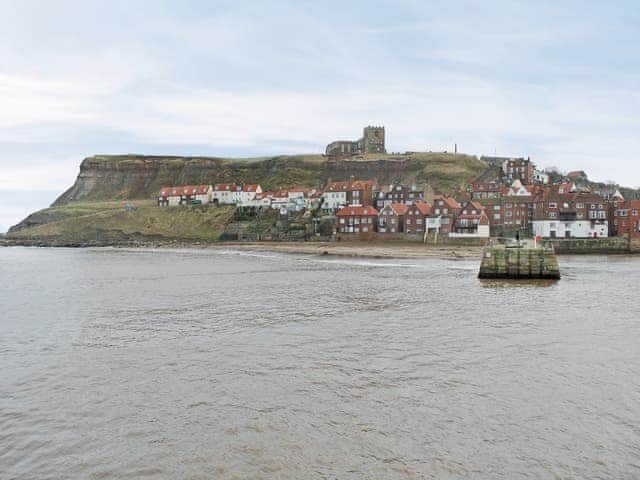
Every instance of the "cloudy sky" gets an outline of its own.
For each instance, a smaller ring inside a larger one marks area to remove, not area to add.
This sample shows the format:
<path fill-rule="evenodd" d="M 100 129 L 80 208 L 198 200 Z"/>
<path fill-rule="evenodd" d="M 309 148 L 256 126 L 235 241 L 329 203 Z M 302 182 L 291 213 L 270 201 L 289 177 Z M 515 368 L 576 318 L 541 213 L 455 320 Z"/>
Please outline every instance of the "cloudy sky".
<path fill-rule="evenodd" d="M 385 124 L 390 151 L 451 149 L 455 141 L 465 153 L 530 156 L 539 166 L 556 166 L 563 170 L 584 169 L 596 180 L 616 180 L 628 186 L 640 187 L 640 7 L 637 1 L 394 1 L 236 1 L 56 1 L 0 0 L 0 232 L 33 210 L 46 206 L 74 181 L 81 158 L 97 153 L 136 153 L 252 156 L 282 153 L 319 152 L 330 139 L 358 137 L 364 124 Z"/>

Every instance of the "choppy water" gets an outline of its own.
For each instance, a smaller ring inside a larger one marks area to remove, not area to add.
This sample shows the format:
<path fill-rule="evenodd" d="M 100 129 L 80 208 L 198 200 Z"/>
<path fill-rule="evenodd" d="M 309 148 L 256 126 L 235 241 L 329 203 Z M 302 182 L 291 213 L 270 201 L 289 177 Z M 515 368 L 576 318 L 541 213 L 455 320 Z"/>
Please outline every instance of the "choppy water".
<path fill-rule="evenodd" d="M 176 479 L 240 478 L 325 479 L 486 478 L 630 479 L 640 477 L 640 259 L 624 257 L 561 257 L 564 279 L 557 283 L 481 283 L 476 277 L 478 262 L 433 260 L 359 260 L 213 251 L 145 251 L 0 248 L 0 479 L 44 479 L 143 478 Z"/>

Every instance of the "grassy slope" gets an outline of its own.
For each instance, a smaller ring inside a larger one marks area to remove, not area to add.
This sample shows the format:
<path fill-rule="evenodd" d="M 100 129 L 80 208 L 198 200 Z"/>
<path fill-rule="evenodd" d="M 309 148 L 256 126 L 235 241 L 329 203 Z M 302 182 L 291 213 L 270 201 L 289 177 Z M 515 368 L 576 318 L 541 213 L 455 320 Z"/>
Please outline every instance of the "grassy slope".
<path fill-rule="evenodd" d="M 49 208 L 36 213 L 35 215 L 46 215 L 50 222 L 22 229 L 7 234 L 8 239 L 36 240 L 74 243 L 83 242 L 107 243 L 128 240 L 177 240 L 210 242 L 217 240 L 234 213 L 232 207 L 197 206 L 160 208 L 150 201 L 129 202 L 136 208 L 132 211 L 126 211 L 124 207 L 127 202 L 84 202 Z"/>

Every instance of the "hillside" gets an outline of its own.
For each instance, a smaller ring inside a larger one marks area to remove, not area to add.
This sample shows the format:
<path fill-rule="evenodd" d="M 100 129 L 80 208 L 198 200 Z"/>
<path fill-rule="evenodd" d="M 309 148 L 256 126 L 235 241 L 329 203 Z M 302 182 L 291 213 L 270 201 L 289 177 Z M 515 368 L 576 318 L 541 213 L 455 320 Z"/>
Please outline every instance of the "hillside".
<path fill-rule="evenodd" d="M 382 184 L 400 181 L 404 182 L 429 183 L 436 190 L 446 192 L 481 173 L 486 165 L 473 156 L 438 153 L 411 153 L 407 154 L 360 157 L 343 161 L 329 161 L 322 155 L 279 156 L 255 159 L 230 159 L 203 157 L 170 157 L 127 155 L 122 156 L 98 155 L 86 158 L 81 163 L 80 172 L 74 185 L 58 198 L 53 205 L 62 205 L 75 201 L 104 201 L 126 199 L 152 199 L 163 185 L 208 184 L 227 182 L 248 183 L 260 183 L 265 191 L 294 185 L 309 186 L 324 186 L 328 180 L 344 180 L 352 176 L 363 179 L 376 179 Z"/>
<path fill-rule="evenodd" d="M 151 201 L 122 202 L 81 202 L 60 206 L 56 206 L 36 212 L 23 221 L 18 228 L 14 227 L 6 236 L 7 239 L 28 244 L 79 245 L 104 245 L 125 244 L 129 242 L 166 242 L 173 241 L 196 242 L 209 242 L 216 241 L 232 218 L 234 207 L 189 206 L 178 208 L 159 208 Z"/>
<path fill-rule="evenodd" d="M 321 155 L 304 155 L 246 159 L 231 159 L 204 157 L 172 157 L 129 155 L 97 155 L 83 159 L 76 182 L 55 201 L 51 207 L 34 213 L 9 230 L 6 238 L 27 243 L 43 242 L 53 244 L 105 244 L 141 240 L 216 241 L 232 217 L 232 209 L 206 206 L 162 209 L 155 205 L 154 200 L 160 188 L 167 185 L 208 184 L 225 182 L 260 183 L 266 191 L 294 185 L 323 187 L 329 180 L 346 180 L 353 176 L 362 179 L 377 179 L 381 185 L 398 182 L 421 185 L 428 183 L 437 191 L 448 192 L 483 172 L 487 166 L 472 155 L 433 153 L 407 153 L 390 155 L 368 155 L 338 161 L 330 160 Z M 133 204 L 134 209 L 124 209 L 127 203 Z"/>

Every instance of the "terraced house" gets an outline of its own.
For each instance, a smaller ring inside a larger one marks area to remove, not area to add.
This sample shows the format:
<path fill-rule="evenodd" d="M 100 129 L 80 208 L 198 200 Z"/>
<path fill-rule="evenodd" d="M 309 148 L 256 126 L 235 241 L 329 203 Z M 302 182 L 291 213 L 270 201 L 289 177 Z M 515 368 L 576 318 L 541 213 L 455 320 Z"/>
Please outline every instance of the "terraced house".
<path fill-rule="evenodd" d="M 211 202 L 213 186 L 209 185 L 188 185 L 184 186 L 174 186 L 162 187 L 157 198 L 157 202 L 158 206 L 172 206 L 196 204 L 207 204 Z"/>
<path fill-rule="evenodd" d="M 337 229 L 338 233 L 347 233 L 351 234 L 375 232 L 378 219 L 378 212 L 373 206 L 348 206 L 342 208 L 336 213 L 337 221 Z"/>
<path fill-rule="evenodd" d="M 378 233 L 403 233 L 405 229 L 405 217 L 408 209 L 408 205 L 399 203 L 393 203 L 386 206 L 379 212 L 378 219 Z"/>
<path fill-rule="evenodd" d="M 544 189 L 536 198 L 534 205 L 533 231 L 534 235 L 549 238 L 588 238 L 607 237 L 609 232 L 608 220 L 609 214 L 609 208 L 608 201 L 600 195 L 587 192 L 574 192 L 560 193 L 559 188 Z"/>
<path fill-rule="evenodd" d="M 429 233 L 429 218 L 433 207 L 428 203 L 419 201 L 408 206 L 405 218 L 405 232 L 408 234 L 416 234 L 420 235 L 425 233 Z M 434 224 L 433 229 L 437 229 L 439 225 Z"/>
<path fill-rule="evenodd" d="M 640 200 L 634 200 L 632 201 L 626 201 L 621 203 L 616 207 L 614 215 L 614 228 L 617 236 L 630 236 L 636 238 L 640 237 Z"/>

